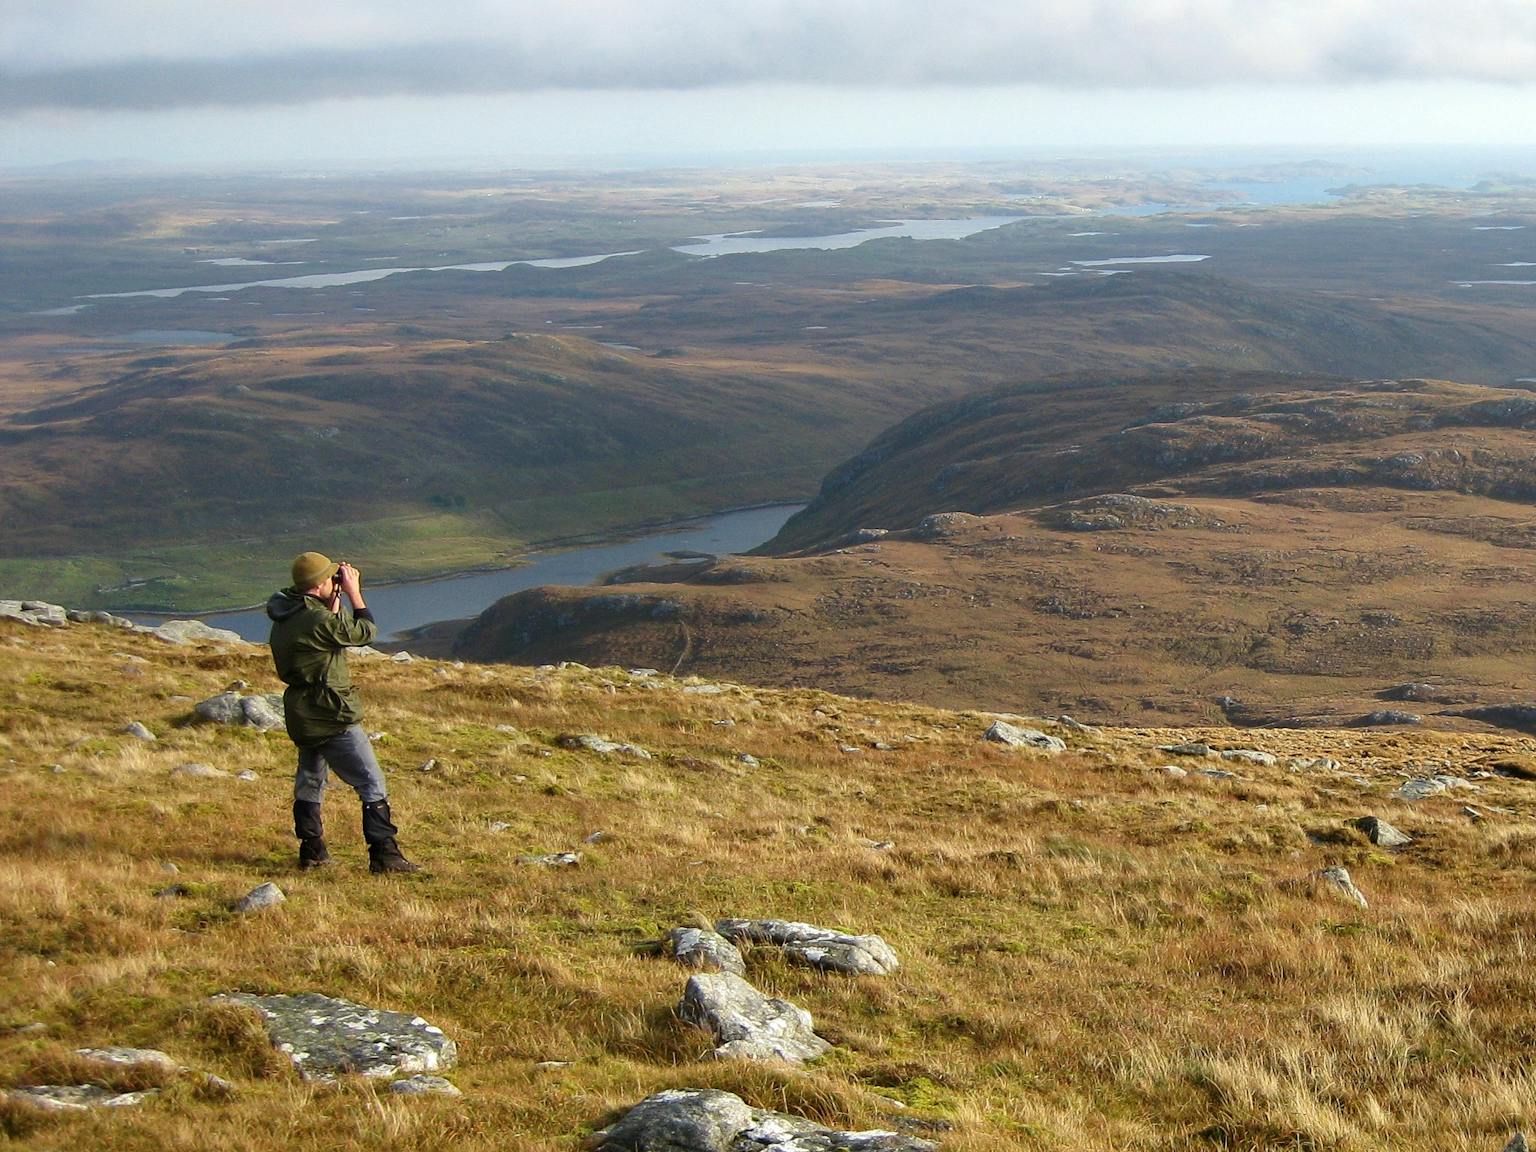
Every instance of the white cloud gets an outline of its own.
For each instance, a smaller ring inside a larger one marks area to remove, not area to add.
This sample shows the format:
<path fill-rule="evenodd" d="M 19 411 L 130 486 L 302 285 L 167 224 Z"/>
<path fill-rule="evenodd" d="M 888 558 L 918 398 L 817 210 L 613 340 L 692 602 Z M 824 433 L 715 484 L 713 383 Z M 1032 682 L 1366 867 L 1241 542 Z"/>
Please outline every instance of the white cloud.
<path fill-rule="evenodd" d="M 293 104 L 336 98 L 593 89 L 685 90 L 744 84 L 806 84 L 842 87 L 1042 85 L 1063 88 L 1197 88 L 1211 85 L 1463 81 L 1523 84 L 1536 77 L 1536 4 L 1528 0 L 1007 0 L 553 0 L 197 0 L 6 0 L 6 36 L 0 43 L 0 113 L 52 108 L 125 109 Z"/>

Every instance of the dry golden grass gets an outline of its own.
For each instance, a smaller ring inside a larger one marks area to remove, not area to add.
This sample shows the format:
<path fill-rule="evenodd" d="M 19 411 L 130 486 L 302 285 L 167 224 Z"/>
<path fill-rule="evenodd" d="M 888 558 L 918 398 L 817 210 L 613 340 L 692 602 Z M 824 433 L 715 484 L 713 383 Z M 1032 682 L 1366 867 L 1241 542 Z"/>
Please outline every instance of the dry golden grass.
<path fill-rule="evenodd" d="M 845 1127 L 890 1127 L 894 1114 L 938 1125 L 947 1150 L 1495 1149 L 1531 1115 L 1528 1043 L 1536 1023 L 1529 971 L 1536 926 L 1528 885 L 1536 854 L 1536 784 L 1487 775 L 1470 791 L 1405 805 L 1387 793 L 1428 764 L 1466 777 L 1499 760 L 1536 754 L 1532 741 L 1496 734 L 1138 729 L 1065 732 L 1071 750 L 1051 759 L 984 744 L 987 715 L 729 685 L 718 695 L 685 695 L 679 681 L 633 679 L 621 671 L 357 662 L 407 851 L 430 866 L 428 877 L 369 877 L 350 793 L 327 802 L 334 868 L 299 875 L 287 825 L 292 751 L 283 736 L 189 724 L 191 704 L 242 678 L 258 691 L 276 687 L 262 648 L 179 648 L 93 625 L 50 631 L 0 623 L 0 1086 L 100 1078 L 73 1050 L 110 1043 L 154 1047 L 236 1084 L 233 1099 L 217 1099 L 192 1079 L 114 1072 L 110 1087 L 165 1089 L 141 1108 L 62 1116 L 0 1106 L 0 1139 L 21 1148 L 429 1148 L 561 1150 L 652 1090 L 711 1086 Z M 790 967 L 761 947 L 747 957 L 753 983 L 808 1008 L 836 1050 L 807 1069 L 708 1062 L 709 1040 L 674 1017 L 684 971 L 635 948 L 689 914 L 795 918 L 885 936 L 904 962 L 888 979 L 844 979 Z M 330 1088 L 300 1083 L 250 1019 L 207 998 L 229 989 L 330 994 L 425 1016 L 460 1043 L 462 1100 L 399 1100 L 360 1080 Z M 1171 777 L 1157 745 L 1187 739 L 1280 754 L 1277 768 L 1223 762 L 1238 778 Z M 558 747 L 559 734 L 587 730 L 650 748 L 654 760 L 607 759 Z M 1419 839 L 1401 854 L 1374 848 L 1348 822 L 1373 811 Z M 1303 880 L 1326 864 L 1345 864 L 1372 903 L 1362 910 Z M 231 900 L 275 878 L 289 901 L 250 918 L 231 913 Z M 518 853 L 583 849 L 579 868 L 549 871 L 515 864 Z M 217 765 L 227 779 L 173 779 L 171 769 L 193 760 Z M 1287 768 L 1290 757 L 1335 756 L 1343 771 Z M 160 736 L 148 745 L 119 733 L 133 719 Z"/>

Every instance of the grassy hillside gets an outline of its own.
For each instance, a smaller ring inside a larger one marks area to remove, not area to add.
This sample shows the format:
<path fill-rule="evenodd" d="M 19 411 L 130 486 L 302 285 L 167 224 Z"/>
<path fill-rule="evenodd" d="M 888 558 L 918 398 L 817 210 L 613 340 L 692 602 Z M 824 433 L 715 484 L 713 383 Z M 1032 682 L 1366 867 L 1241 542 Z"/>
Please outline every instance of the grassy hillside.
<path fill-rule="evenodd" d="M 550 670 L 374 660 L 356 664 L 407 849 L 432 868 L 424 877 L 370 878 L 345 794 L 327 803 L 336 866 L 299 875 L 286 825 L 292 752 L 283 737 L 188 723 L 192 704 L 240 678 L 258 692 L 276 687 L 261 648 L 181 648 L 95 625 L 48 631 L 0 621 L 0 1086 L 97 1079 L 165 1091 L 141 1106 L 60 1116 L 0 1103 L 0 1131 L 14 1148 L 497 1149 L 561 1152 L 652 1090 L 709 1086 L 840 1127 L 909 1127 L 954 1152 L 1242 1149 L 1489 1151 L 1532 1120 L 1527 1047 L 1536 1019 L 1522 958 L 1532 941 L 1528 875 L 1536 860 L 1536 743 L 1493 733 L 1049 728 L 1069 745 L 1056 757 L 1006 750 L 981 738 L 990 716 L 797 691 L 701 686 L 607 669 Z M 788 917 L 883 936 L 903 960 L 892 977 L 839 978 L 789 966 L 761 949 L 748 956 L 750 979 L 809 1010 L 835 1051 L 806 1069 L 706 1061 L 712 1042 L 673 1015 L 686 972 L 634 948 L 690 914 Z M 425 1017 L 459 1043 L 461 1100 L 394 1098 L 374 1080 L 305 1085 L 252 1027 L 206 999 L 232 989 L 329 994 Z M 191 1078 L 92 1071 L 73 1052 L 110 1043 L 153 1047 L 232 1082 L 235 1095 L 217 1099 Z M 648 748 L 653 759 L 612 759 L 560 746 L 569 732 L 596 732 Z M 248 917 L 230 912 L 231 900 L 271 879 L 287 890 L 286 904 Z M 1453 775 L 1470 785 L 1412 803 L 1392 797 L 1407 777 Z M 1374 813 L 1416 838 L 1397 852 L 1373 846 L 1353 823 Z M 1363 909 L 1308 878 L 1324 866 L 1345 866 L 1369 901 Z M 1158 746 L 1196 739 L 1277 759 L 1173 756 Z M 518 853 L 582 849 L 581 865 L 557 871 L 516 864 Z M 232 774 L 206 780 L 171 774 L 190 761 Z M 119 732 L 134 719 L 160 736 L 147 744 Z"/>
<path fill-rule="evenodd" d="M 622 574 L 613 588 L 531 590 L 500 602 L 462 633 L 456 650 L 470 658 L 639 664 L 781 685 L 818 684 L 861 695 L 1063 713 L 1109 722 L 1344 724 L 1393 708 L 1433 725 L 1460 726 L 1464 709 L 1517 700 L 1536 656 L 1535 445 L 1536 401 L 1526 393 L 1420 381 L 1359 383 L 1253 375 L 1187 374 L 1147 380 L 1075 379 L 996 390 L 924 411 L 881 436 L 863 453 L 828 476 L 819 499 L 785 526 L 770 555 Z M 1407 684 L 1422 685 L 1404 703 L 1393 696 Z"/>

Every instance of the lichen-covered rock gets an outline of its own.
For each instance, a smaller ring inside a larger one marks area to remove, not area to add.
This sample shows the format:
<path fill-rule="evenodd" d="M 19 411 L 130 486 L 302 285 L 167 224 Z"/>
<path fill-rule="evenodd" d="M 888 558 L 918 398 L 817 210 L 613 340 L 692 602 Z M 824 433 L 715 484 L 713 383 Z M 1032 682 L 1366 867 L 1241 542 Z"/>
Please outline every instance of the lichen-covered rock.
<path fill-rule="evenodd" d="M 388 1088 L 389 1092 L 400 1095 L 444 1095 L 458 1098 L 463 1095 L 462 1091 L 450 1081 L 443 1077 L 420 1074 L 404 1079 L 392 1081 Z"/>
<path fill-rule="evenodd" d="M 158 737 L 140 721 L 133 721 L 121 728 L 122 733 L 136 739 L 146 742 L 154 742 Z"/>
<path fill-rule="evenodd" d="M 134 631 L 140 631 L 172 644 L 183 645 L 199 642 L 218 642 L 244 645 L 248 643 L 237 632 L 212 627 L 200 620 L 172 620 L 155 627 L 136 627 Z"/>
<path fill-rule="evenodd" d="M 284 726 L 282 698 L 279 694 L 242 696 L 238 691 L 226 691 L 194 704 L 194 714 L 201 720 L 219 724 L 254 727 L 267 732 Z"/>
<path fill-rule="evenodd" d="M 592 734 L 566 734 L 558 737 L 557 742 L 560 746 L 568 749 L 589 751 L 601 755 L 622 755 L 649 761 L 652 757 L 649 751 L 637 745 L 612 741 Z"/>
<path fill-rule="evenodd" d="M 90 1085 L 42 1085 L 24 1086 L 7 1090 L 0 1094 L 3 1098 L 50 1111 L 79 1111 L 97 1107 L 122 1107 L 138 1105 L 159 1092 L 155 1089 L 123 1093 L 94 1084 Z"/>
<path fill-rule="evenodd" d="M 820 969 L 863 975 L 885 975 L 899 968 L 899 958 L 879 935 L 851 935 L 804 923 L 768 920 L 724 919 L 715 924 L 716 931 L 731 941 L 747 940 L 756 943 L 770 943 L 780 947 L 789 961 Z"/>
<path fill-rule="evenodd" d="M 1010 747 L 1025 748 L 1053 753 L 1064 751 L 1067 747 L 1064 741 L 1059 738 L 1034 729 L 1018 727 L 1003 721 L 996 721 L 986 730 L 985 739 L 1004 744 Z"/>
<path fill-rule="evenodd" d="M 313 993 L 261 996 L 245 993 L 227 993 L 213 997 L 214 1002 L 235 1004 L 253 1009 L 261 1015 L 274 1046 L 288 1055 L 305 1080 L 329 1080 L 346 1073 L 383 1078 L 401 1073 L 436 1072 L 454 1066 L 457 1056 L 456 1044 L 438 1028 L 419 1017 L 369 1007 Z"/>
<path fill-rule="evenodd" d="M 739 976 L 745 974 L 745 963 L 740 951 L 728 940 L 716 931 L 695 927 L 684 926 L 673 928 L 666 939 L 664 949 L 665 953 L 684 966 L 709 971 L 729 972 Z"/>
<path fill-rule="evenodd" d="M 1273 754 L 1257 750 L 1247 749 L 1231 749 L 1220 752 L 1220 757 L 1224 760 L 1249 764 L 1266 767 L 1276 767 L 1279 759 Z"/>
<path fill-rule="evenodd" d="M 797 1064 L 820 1057 L 832 1046 L 815 1034 L 811 1014 L 787 1001 L 766 997 L 742 977 L 730 972 L 699 973 L 689 979 L 677 1011 L 682 1020 L 713 1033 L 718 1045 L 713 1052 L 717 1059 L 780 1060 Z"/>
<path fill-rule="evenodd" d="M 181 1072 L 185 1069 L 164 1052 L 158 1050 L 110 1046 L 102 1048 L 81 1048 L 76 1050 L 77 1055 L 95 1062 L 129 1067 L 150 1066 L 169 1072 Z"/>
<path fill-rule="evenodd" d="M 848 1132 L 831 1129 L 791 1115 L 752 1108 L 732 1093 L 706 1089 L 672 1089 L 647 1097 L 609 1127 L 593 1133 L 583 1144 L 591 1152 L 769 1152 L 906 1152 L 934 1152 L 938 1145 L 916 1137 L 885 1131 Z"/>
<path fill-rule="evenodd" d="M 1477 786 L 1462 778 L 1445 775 L 1436 775 L 1432 777 L 1410 779 L 1392 793 L 1393 797 L 1409 801 L 1421 800 L 1433 795 L 1456 789 L 1477 790 Z"/>

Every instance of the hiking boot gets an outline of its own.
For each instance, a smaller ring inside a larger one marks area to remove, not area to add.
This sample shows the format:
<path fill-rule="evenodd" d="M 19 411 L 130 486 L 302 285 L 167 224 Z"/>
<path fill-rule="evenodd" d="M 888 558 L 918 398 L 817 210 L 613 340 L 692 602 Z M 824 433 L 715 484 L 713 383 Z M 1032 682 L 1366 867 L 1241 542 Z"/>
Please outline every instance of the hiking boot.
<path fill-rule="evenodd" d="M 406 858 L 400 850 L 395 838 L 398 830 L 392 821 L 388 800 L 381 800 L 376 802 L 363 805 L 362 818 L 364 838 L 368 845 L 370 861 L 370 872 L 374 874 L 420 872 L 421 868 Z"/>
<path fill-rule="evenodd" d="M 397 873 L 413 873 L 422 871 L 420 866 L 408 860 L 401 852 L 394 837 L 390 837 L 369 846 L 369 871 L 374 874 Z"/>
<path fill-rule="evenodd" d="M 331 862 L 326 844 L 323 838 L 317 837 L 309 837 L 301 840 L 299 850 L 299 857 L 298 866 L 301 871 L 306 871 L 326 866 Z"/>
<path fill-rule="evenodd" d="M 298 866 L 302 872 L 321 867 L 329 863 L 330 858 L 323 836 L 323 828 L 320 803 L 297 800 L 293 802 L 294 834 L 300 839 L 299 859 Z"/>

